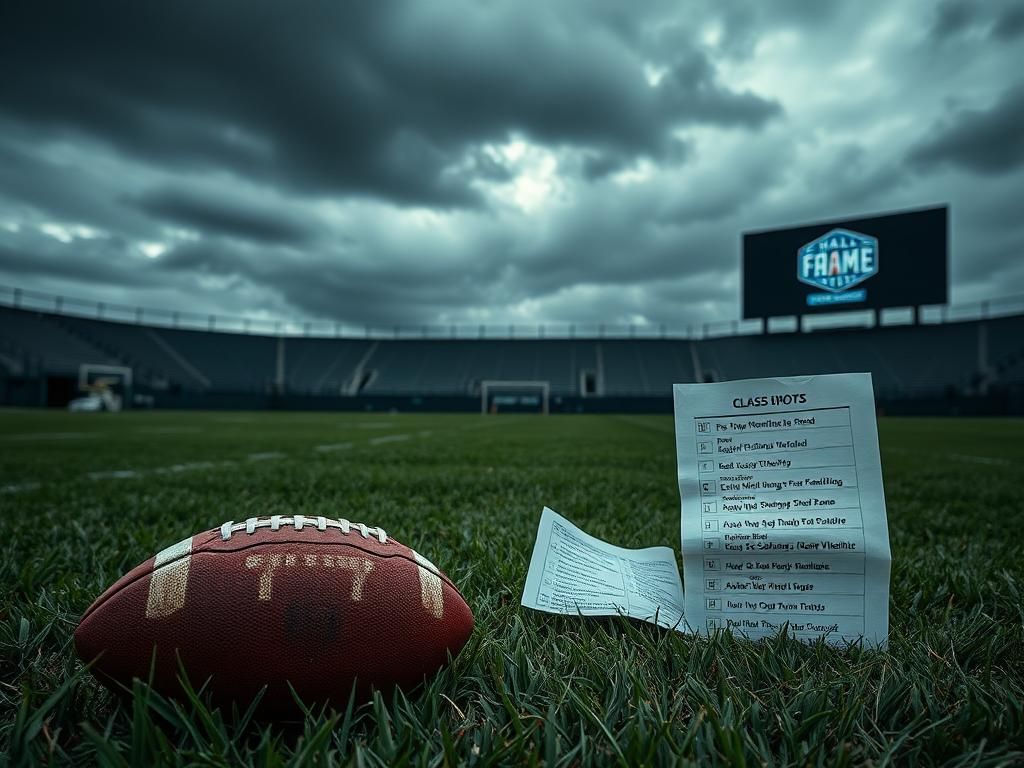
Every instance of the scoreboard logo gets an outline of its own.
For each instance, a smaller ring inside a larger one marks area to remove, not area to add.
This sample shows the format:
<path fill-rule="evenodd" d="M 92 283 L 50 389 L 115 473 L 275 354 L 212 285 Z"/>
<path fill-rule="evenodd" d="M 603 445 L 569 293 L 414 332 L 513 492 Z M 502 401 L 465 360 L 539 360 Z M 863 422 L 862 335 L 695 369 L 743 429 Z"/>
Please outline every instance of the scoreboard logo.
<path fill-rule="evenodd" d="M 807 295 L 807 305 L 812 306 L 864 302 L 868 294 L 865 289 L 850 290 L 878 273 L 878 243 L 877 238 L 844 229 L 834 229 L 799 248 L 797 264 L 797 277 L 802 282 L 828 292 Z"/>

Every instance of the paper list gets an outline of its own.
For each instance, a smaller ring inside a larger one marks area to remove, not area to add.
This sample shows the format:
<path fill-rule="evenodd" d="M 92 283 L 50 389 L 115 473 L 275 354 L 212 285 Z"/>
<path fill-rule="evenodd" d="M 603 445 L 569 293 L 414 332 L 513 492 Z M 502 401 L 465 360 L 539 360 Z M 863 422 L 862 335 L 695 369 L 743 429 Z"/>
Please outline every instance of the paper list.
<path fill-rule="evenodd" d="M 864 634 L 864 539 L 848 406 L 817 410 L 776 412 L 739 419 L 732 417 L 696 417 L 697 454 L 711 458 L 700 460 L 701 516 L 705 556 L 704 569 L 707 611 L 722 614 L 709 617 L 709 626 L 776 632 L 781 623 L 774 614 L 807 616 L 805 621 L 789 619 L 793 633 L 857 635 Z"/>
<path fill-rule="evenodd" d="M 787 621 L 790 634 L 808 638 L 823 636 L 835 643 L 867 637 L 870 643 L 885 636 L 887 621 L 889 554 L 869 377 L 859 380 L 849 376 L 806 377 L 797 384 L 783 380 L 762 380 L 706 385 L 699 399 L 687 390 L 690 413 L 678 444 L 683 512 L 682 526 L 688 621 L 702 620 L 704 630 L 729 629 L 753 638 L 774 635 Z M 861 474 L 871 475 L 866 498 Z M 865 499 L 870 499 L 870 521 L 865 519 Z M 747 395 L 745 390 L 773 395 Z M 680 417 L 677 391 L 677 427 Z M 691 610 L 698 599 L 700 611 Z M 798 385 L 799 397 L 790 393 Z"/>

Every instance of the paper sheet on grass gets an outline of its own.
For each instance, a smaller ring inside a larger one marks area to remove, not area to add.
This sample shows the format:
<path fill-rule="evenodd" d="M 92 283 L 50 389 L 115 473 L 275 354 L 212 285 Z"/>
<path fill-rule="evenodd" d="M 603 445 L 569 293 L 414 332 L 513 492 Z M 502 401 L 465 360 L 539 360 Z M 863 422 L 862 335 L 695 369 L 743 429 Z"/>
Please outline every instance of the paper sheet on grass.
<path fill-rule="evenodd" d="M 624 615 L 671 628 L 683 628 L 683 590 L 673 551 L 666 546 L 633 550 L 614 546 L 589 535 L 546 506 L 542 512 L 521 605 L 550 613 L 595 616 Z"/>
<path fill-rule="evenodd" d="M 839 374 L 698 384 L 678 384 L 674 386 L 678 476 L 681 500 L 681 537 L 686 587 L 685 608 L 688 623 L 696 630 L 728 629 L 752 638 L 774 635 L 786 621 L 791 635 L 810 640 L 821 636 L 836 646 L 862 639 L 869 647 L 885 644 L 888 631 L 890 552 L 878 443 L 871 374 Z"/>

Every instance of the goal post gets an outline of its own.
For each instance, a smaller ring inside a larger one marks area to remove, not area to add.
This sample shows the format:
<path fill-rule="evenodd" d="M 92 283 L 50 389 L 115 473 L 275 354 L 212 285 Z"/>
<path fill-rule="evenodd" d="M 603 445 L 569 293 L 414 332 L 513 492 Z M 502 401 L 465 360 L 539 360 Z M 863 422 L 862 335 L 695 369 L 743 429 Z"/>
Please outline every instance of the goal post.
<path fill-rule="evenodd" d="M 78 377 L 78 389 L 84 396 L 76 400 L 74 410 L 92 410 L 119 411 L 132 402 L 133 379 L 132 368 L 102 364 L 84 363 L 79 366 Z"/>
<path fill-rule="evenodd" d="M 532 412 L 547 415 L 549 411 L 549 401 L 550 385 L 548 381 L 522 381 L 486 380 L 481 382 L 481 414 L 507 413 L 511 412 L 522 413 Z"/>

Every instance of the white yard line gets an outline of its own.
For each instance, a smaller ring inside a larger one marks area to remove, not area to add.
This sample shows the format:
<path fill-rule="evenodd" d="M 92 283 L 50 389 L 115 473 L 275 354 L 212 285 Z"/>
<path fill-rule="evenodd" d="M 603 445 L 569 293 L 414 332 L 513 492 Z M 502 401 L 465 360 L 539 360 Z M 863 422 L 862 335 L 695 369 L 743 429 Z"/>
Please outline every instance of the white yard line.
<path fill-rule="evenodd" d="M 37 482 L 24 482 L 26 483 L 11 484 L 0 486 L 0 493 L 11 494 L 33 490 L 41 487 L 41 483 Z"/>
<path fill-rule="evenodd" d="M 215 462 L 206 461 L 190 462 L 137 470 L 129 469 L 105 471 L 98 471 L 87 473 L 87 477 L 94 480 L 109 479 L 131 479 L 144 477 L 148 475 L 168 475 L 194 471 L 236 466 L 237 462 L 230 460 L 224 460 Z"/>
<path fill-rule="evenodd" d="M 200 427 L 188 426 L 170 426 L 166 427 L 142 427 L 135 430 L 136 432 L 144 434 L 190 434 L 199 433 L 203 431 Z"/>
<path fill-rule="evenodd" d="M 188 472 L 237 466 L 237 462 L 232 460 L 200 461 L 179 463 L 165 466 L 141 469 L 122 469 L 87 472 L 84 476 L 92 480 L 113 480 L 136 479 L 154 475 L 172 475 Z M 390 443 L 409 441 L 412 437 L 427 438 L 434 434 L 432 430 L 420 430 L 414 435 L 404 434 L 385 435 L 369 439 L 368 444 L 374 446 Z M 272 461 L 287 458 L 287 454 L 279 451 L 249 453 L 245 459 L 250 462 Z M 0 486 L 0 493 L 18 493 L 39 488 L 43 485 L 37 481 Z M 353 442 L 339 442 L 314 446 L 312 450 L 319 453 L 328 453 L 353 448 Z M 91 437 L 99 433 L 37 433 L 30 436 L 37 437 L 41 434 L 71 434 Z"/>
<path fill-rule="evenodd" d="M 190 462 L 161 467 L 152 470 L 152 474 L 175 474 L 183 472 L 227 466 L 233 466 L 237 462 L 229 461 L 209 462 L 205 461 L 199 462 Z"/>
<path fill-rule="evenodd" d="M 1006 459 L 955 453 L 950 453 L 945 455 L 950 459 L 988 465 L 1009 466 L 1013 463 Z"/>
<path fill-rule="evenodd" d="M 128 479 L 141 477 L 143 473 L 142 471 L 126 469 L 127 470 L 120 470 L 98 471 L 88 473 L 87 476 L 91 479 L 95 480 L 104 479 Z"/>
<path fill-rule="evenodd" d="M 410 439 L 410 435 L 406 434 L 396 434 L 394 435 L 388 435 L 370 439 L 369 444 L 372 445 L 377 445 L 394 442 L 406 441 Z"/>
<path fill-rule="evenodd" d="M 335 443 L 318 445 L 314 447 L 313 451 L 324 453 L 348 449 L 352 447 L 352 442 L 342 442 L 340 443 Z"/>

